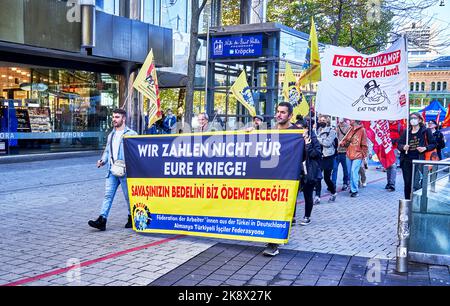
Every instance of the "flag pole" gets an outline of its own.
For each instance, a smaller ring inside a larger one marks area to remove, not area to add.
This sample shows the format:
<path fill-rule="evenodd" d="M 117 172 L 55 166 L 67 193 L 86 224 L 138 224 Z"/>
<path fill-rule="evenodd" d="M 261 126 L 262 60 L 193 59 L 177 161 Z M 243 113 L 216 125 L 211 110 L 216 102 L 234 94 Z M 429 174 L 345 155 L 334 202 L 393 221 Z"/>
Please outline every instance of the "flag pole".
<path fill-rule="evenodd" d="M 406 144 L 409 144 L 409 122 L 410 110 L 409 91 L 409 86 L 407 86 L 407 112 L 406 139 Z M 408 68 L 408 49 L 407 36 L 408 35 L 404 34 L 404 42 L 405 46 L 406 62 Z M 409 84 L 408 77 L 408 73 L 406 73 L 407 83 L 408 84 Z M 405 150 L 405 154 L 408 154 L 408 150 Z"/>

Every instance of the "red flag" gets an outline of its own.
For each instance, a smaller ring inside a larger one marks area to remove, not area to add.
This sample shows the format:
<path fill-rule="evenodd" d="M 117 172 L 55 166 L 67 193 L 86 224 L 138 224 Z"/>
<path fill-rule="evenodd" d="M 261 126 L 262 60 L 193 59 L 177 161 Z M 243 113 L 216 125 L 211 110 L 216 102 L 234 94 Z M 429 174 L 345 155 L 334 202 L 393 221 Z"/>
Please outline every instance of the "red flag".
<path fill-rule="evenodd" d="M 450 102 L 447 107 L 447 111 L 446 116 L 443 122 L 442 123 L 442 128 L 445 128 L 450 127 Z"/>
<path fill-rule="evenodd" d="M 385 120 L 378 120 L 376 121 L 362 121 L 366 131 L 367 136 L 373 144 L 373 149 L 381 163 L 384 168 L 387 168 L 394 164 L 396 160 L 394 149 L 390 135 L 389 121 Z"/>
<path fill-rule="evenodd" d="M 399 120 L 400 124 L 401 124 L 402 130 L 408 129 L 407 128 L 407 119 L 401 119 L 403 120 Z"/>
<path fill-rule="evenodd" d="M 426 113 L 425 108 L 422 112 L 423 122 L 426 122 Z"/>

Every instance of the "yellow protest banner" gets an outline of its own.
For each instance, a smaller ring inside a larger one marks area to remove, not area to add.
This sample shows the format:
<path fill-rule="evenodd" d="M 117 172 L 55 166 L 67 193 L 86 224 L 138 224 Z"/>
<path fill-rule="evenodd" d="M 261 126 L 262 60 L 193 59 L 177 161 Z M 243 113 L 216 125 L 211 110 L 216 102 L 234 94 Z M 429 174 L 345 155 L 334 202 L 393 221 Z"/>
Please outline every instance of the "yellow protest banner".
<path fill-rule="evenodd" d="M 306 85 L 312 83 L 317 82 L 321 80 L 321 71 L 320 56 L 318 46 L 318 40 L 314 21 L 311 17 L 311 27 L 308 47 L 305 62 L 303 66 L 304 70 L 301 75 L 299 81 L 299 86 Z"/>
<path fill-rule="evenodd" d="M 296 122 L 296 116 L 299 115 L 305 116 L 309 111 L 309 106 L 302 93 L 300 89 L 296 84 L 296 79 L 289 63 L 286 61 L 285 77 L 282 92 L 286 102 L 292 103 L 294 110 L 291 122 Z"/>
<path fill-rule="evenodd" d="M 148 119 L 148 127 L 151 127 L 151 125 L 162 117 L 161 110 L 159 94 L 159 89 L 157 75 L 155 66 L 153 60 L 153 53 L 152 49 L 151 49 L 140 71 L 132 86 L 147 98 L 149 99 Z"/>
<path fill-rule="evenodd" d="M 242 71 L 242 72 L 230 89 L 233 94 L 239 102 L 241 102 L 244 106 L 249 112 L 251 116 L 255 116 L 256 114 L 255 105 L 252 92 L 247 82 L 246 75 L 245 71 Z"/>

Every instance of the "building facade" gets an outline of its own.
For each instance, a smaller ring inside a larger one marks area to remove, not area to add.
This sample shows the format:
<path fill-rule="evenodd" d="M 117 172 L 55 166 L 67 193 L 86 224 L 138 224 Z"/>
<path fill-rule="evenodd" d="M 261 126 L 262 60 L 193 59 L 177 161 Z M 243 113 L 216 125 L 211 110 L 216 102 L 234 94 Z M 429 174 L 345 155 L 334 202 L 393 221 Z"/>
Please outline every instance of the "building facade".
<path fill-rule="evenodd" d="M 104 147 L 107 134 L 111 128 L 111 109 L 118 107 L 126 109 L 128 113 L 128 123 L 135 130 L 142 130 L 145 100 L 131 87 L 140 66 L 144 61 L 149 51 L 153 49 L 156 68 L 174 67 L 174 33 L 185 33 L 189 32 L 190 1 L 172 0 L 1 0 L 0 5 L 0 156 L 5 155 L 100 149 Z M 162 86 L 178 86 L 176 70 L 163 72 Z M 177 69 L 182 70 L 181 64 Z"/>
<path fill-rule="evenodd" d="M 450 93 L 449 89 L 450 79 L 450 56 L 442 56 L 432 60 L 423 62 L 413 67 L 409 67 L 409 77 L 411 109 L 415 110 L 425 108 L 432 100 L 438 100 L 446 108 L 450 102 Z"/>

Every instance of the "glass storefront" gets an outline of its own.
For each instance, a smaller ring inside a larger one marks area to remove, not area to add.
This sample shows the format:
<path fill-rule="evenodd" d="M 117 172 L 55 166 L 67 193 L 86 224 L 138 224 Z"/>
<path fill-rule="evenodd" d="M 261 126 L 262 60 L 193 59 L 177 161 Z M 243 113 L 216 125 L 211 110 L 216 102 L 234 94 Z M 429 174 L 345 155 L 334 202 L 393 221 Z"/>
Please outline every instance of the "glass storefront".
<path fill-rule="evenodd" d="M 111 112 L 118 104 L 118 76 L 104 73 L 25 66 L 20 66 L 2 63 L 0 67 L 0 155 L 10 155 L 102 149 L 106 142 L 107 133 L 111 128 Z"/>

